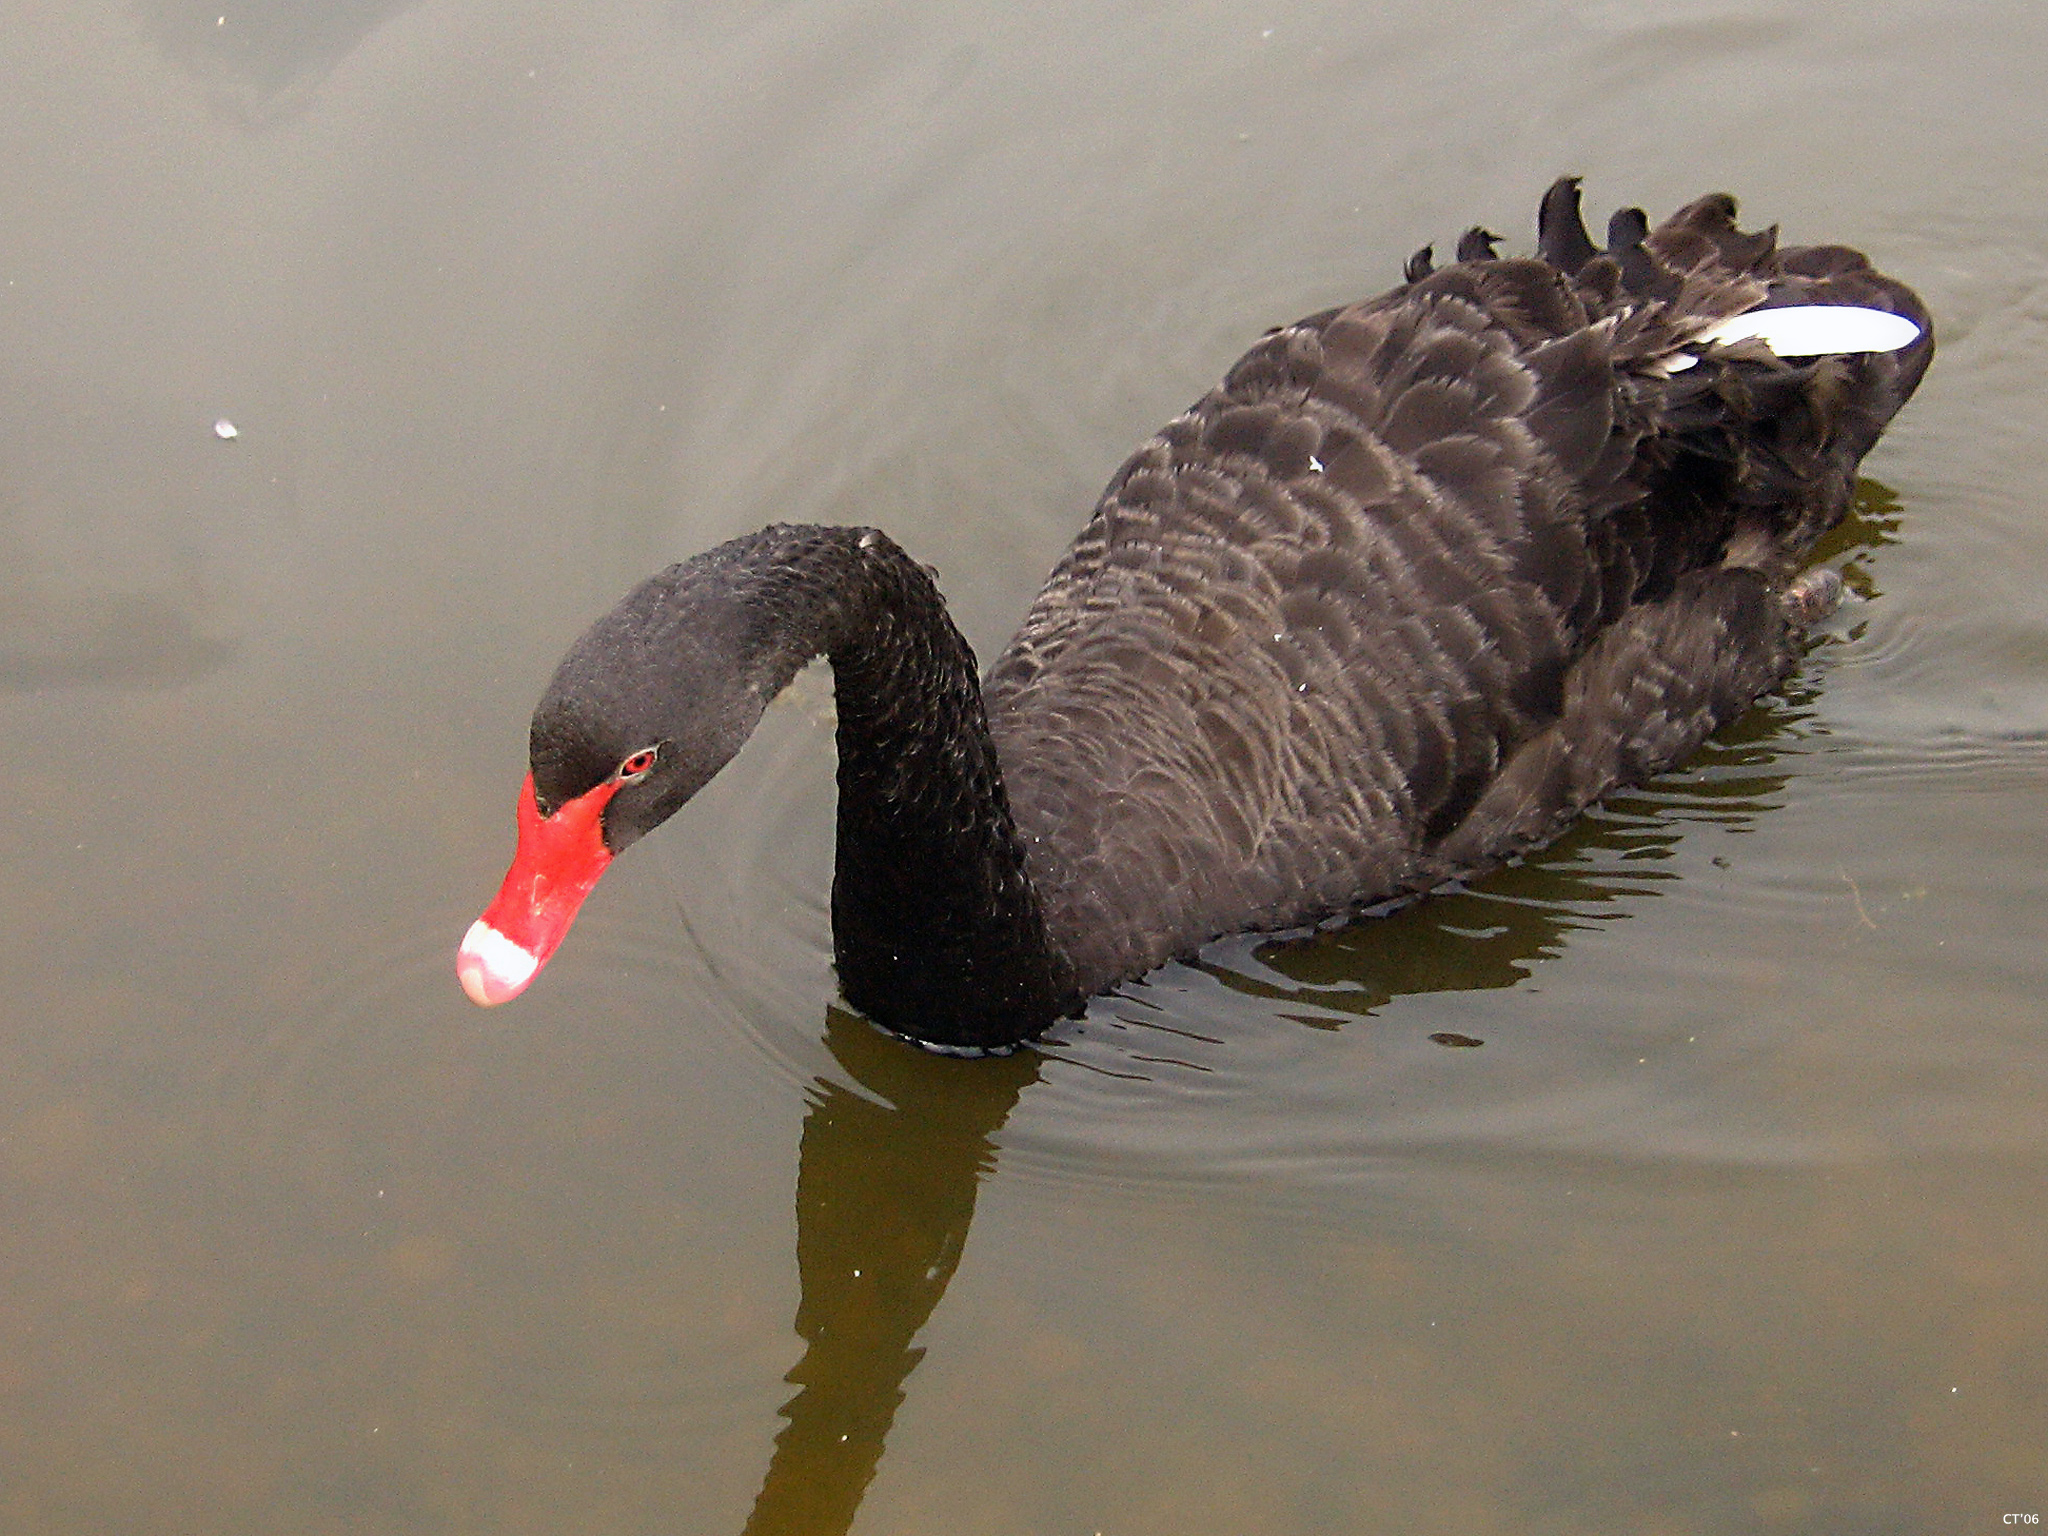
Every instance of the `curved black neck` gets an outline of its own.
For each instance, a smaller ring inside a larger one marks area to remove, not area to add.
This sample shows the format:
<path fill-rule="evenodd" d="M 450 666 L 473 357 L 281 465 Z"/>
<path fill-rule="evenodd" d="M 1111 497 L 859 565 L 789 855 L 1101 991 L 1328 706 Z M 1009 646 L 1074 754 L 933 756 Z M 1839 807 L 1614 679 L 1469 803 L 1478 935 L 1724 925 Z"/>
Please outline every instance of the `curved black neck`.
<path fill-rule="evenodd" d="M 838 829 L 832 912 L 836 966 L 845 999 L 880 1026 L 936 1049 L 975 1052 L 1006 1049 L 1041 1031 L 1076 1001 L 1065 965 L 1051 950 L 1039 903 L 1029 880 L 986 721 L 973 653 L 952 622 L 929 572 L 876 529 L 783 526 L 764 531 L 760 580 L 746 600 L 764 647 L 782 648 L 791 668 L 823 652 L 834 670 L 838 721 Z"/>

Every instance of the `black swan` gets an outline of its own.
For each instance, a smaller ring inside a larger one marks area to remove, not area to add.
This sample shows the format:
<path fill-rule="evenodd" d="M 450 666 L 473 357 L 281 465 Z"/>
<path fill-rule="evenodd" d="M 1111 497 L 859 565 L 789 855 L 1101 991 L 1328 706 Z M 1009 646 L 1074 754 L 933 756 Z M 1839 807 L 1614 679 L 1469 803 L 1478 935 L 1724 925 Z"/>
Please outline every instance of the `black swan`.
<path fill-rule="evenodd" d="M 1476 872 L 1547 841 L 1600 795 L 1673 766 L 1785 676 L 1840 578 L 1800 567 L 1815 538 L 1845 515 L 1858 463 L 1917 385 L 1933 353 L 1928 317 L 1916 295 L 1843 246 L 1778 247 L 1775 231 L 1741 232 L 1731 197 L 1705 196 L 1653 230 L 1639 209 L 1615 214 L 1602 251 L 1585 232 L 1575 178 L 1543 198 L 1536 258 L 1497 258 L 1494 235 L 1474 228 L 1442 269 L 1424 247 L 1391 293 L 1270 331 L 1209 393 L 1126 462 L 984 681 L 928 570 L 874 528 L 778 525 L 729 542 L 647 579 L 569 649 L 534 713 L 512 870 L 457 955 L 464 990 L 485 1005 L 517 995 L 556 948 L 608 860 L 677 810 L 739 750 L 773 697 L 816 655 L 830 659 L 837 695 L 838 829 L 830 913 L 844 999 L 878 1026 L 932 1049 L 971 1055 L 1012 1049 L 1102 991 L 1227 933 L 1295 929 Z"/>

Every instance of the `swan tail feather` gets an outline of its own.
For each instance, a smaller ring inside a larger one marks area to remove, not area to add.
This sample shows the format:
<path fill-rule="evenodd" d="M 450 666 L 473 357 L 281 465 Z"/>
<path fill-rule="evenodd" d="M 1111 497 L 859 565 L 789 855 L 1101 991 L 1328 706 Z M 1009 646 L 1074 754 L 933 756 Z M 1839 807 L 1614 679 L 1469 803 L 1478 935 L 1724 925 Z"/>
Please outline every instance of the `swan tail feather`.
<path fill-rule="evenodd" d="M 1538 220 L 1538 253 L 1542 259 L 1568 276 L 1574 275 L 1598 254 L 1583 223 L 1579 177 L 1564 177 L 1553 183 L 1540 202 Z"/>

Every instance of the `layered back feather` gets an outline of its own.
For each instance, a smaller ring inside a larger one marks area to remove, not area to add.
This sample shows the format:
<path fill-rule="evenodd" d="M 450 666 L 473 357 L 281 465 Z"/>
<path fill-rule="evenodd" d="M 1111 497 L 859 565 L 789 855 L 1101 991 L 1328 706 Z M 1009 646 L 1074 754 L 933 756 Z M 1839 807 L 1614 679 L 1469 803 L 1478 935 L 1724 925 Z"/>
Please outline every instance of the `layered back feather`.
<path fill-rule="evenodd" d="M 1914 388 L 1932 353 L 1926 314 L 1913 294 L 1843 247 L 1778 248 L 1774 232 L 1742 233 L 1729 197 L 1704 197 L 1652 231 L 1634 209 L 1615 216 L 1603 251 L 1585 233 L 1569 180 L 1545 197 L 1537 258 L 1498 259 L 1484 230 L 1466 235 L 1456 264 L 1437 270 L 1425 249 L 1393 292 L 1271 332 L 1214 389 L 1129 458 L 985 681 L 988 721 L 1050 941 L 1086 995 L 1227 932 L 1294 927 L 1483 868 L 1547 838 L 1605 790 L 1666 768 L 1785 675 L 1807 618 L 1791 583 L 1814 540 L 1847 510 L 1857 463 Z M 1756 343 L 1696 350 L 1705 327 L 1748 310 L 1799 303 L 1889 309 L 1923 328 L 1905 350 L 1785 362 Z"/>

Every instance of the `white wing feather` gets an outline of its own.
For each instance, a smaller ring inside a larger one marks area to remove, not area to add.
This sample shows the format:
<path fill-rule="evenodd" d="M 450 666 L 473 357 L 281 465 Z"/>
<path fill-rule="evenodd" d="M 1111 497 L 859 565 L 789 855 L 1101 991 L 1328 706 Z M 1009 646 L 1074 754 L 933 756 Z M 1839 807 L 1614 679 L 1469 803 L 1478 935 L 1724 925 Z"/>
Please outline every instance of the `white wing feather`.
<path fill-rule="evenodd" d="M 1907 346 L 1920 335 L 1920 326 L 1902 316 L 1868 307 L 1841 305 L 1805 305 L 1753 310 L 1713 324 L 1694 338 L 1692 346 L 1727 345 L 1748 340 L 1759 340 L 1780 357 L 1789 358 L 1851 353 L 1893 351 Z M 1689 352 L 1675 354 L 1663 360 L 1664 371 L 1671 374 L 1692 367 L 1699 360 Z"/>

